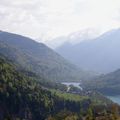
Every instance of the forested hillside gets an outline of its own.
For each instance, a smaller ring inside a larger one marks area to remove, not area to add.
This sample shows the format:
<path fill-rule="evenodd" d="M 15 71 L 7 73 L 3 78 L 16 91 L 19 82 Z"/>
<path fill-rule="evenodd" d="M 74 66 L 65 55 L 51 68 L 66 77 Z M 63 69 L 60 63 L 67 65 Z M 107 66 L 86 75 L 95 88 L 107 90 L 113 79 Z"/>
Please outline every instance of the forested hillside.
<path fill-rule="evenodd" d="M 56 113 L 64 109 L 69 110 L 72 112 L 79 112 L 80 110 L 80 103 L 87 103 L 85 105 L 83 104 L 83 108 L 87 108 L 89 106 L 90 102 L 90 100 L 89 99 L 85 99 L 80 101 L 72 101 L 66 100 L 63 98 L 58 97 L 58 96 L 53 94 L 42 86 L 36 81 L 31 77 L 27 76 L 26 75 L 15 70 L 15 67 L 10 63 L 6 62 L 6 60 L 2 58 L 2 60 L 0 57 L 0 120 L 9 119 L 11 120 L 19 118 L 19 119 L 36 120 L 41 119 L 39 120 L 44 120 L 47 116 L 51 114 L 51 115 Z"/>
<path fill-rule="evenodd" d="M 0 57 L 0 120 L 45 120 L 46 117 L 48 120 L 52 119 L 59 120 L 59 118 L 64 119 L 65 119 L 71 116 L 73 120 L 74 116 L 76 120 L 77 120 L 83 117 L 84 116 L 85 118 L 87 114 L 89 115 L 87 111 L 91 109 L 93 113 L 93 110 L 96 109 L 95 106 L 103 106 L 103 108 L 107 110 L 106 105 L 109 107 L 113 103 L 107 99 L 106 99 L 98 94 L 98 96 L 94 95 L 87 96 L 82 96 L 75 94 L 67 93 L 58 89 L 62 86 L 58 86 L 57 90 L 53 90 L 52 86 L 48 85 L 48 89 L 46 86 L 43 81 L 45 80 L 42 78 L 40 78 L 40 82 L 39 82 L 37 77 L 35 77 L 34 73 L 20 71 L 16 69 L 16 65 L 14 64 L 10 61 L 3 57 Z M 58 116 L 61 114 L 63 116 Z M 91 106 L 92 104 L 93 108 Z M 62 114 L 63 113 L 64 110 L 64 114 Z"/>
<path fill-rule="evenodd" d="M 29 38 L 14 34 L 1 31 L 0 34 L 0 53 L 4 55 L 9 59 L 14 61 L 16 64 L 25 69 L 30 70 L 39 75 L 47 79 L 49 79 L 53 81 L 75 81 L 79 81 L 82 79 L 87 79 L 92 77 L 93 75 L 93 74 L 82 70 L 70 63 L 58 54 L 43 44 L 41 43 L 36 42 Z"/>
<path fill-rule="evenodd" d="M 0 33 L 0 120 L 58 120 L 88 120 L 92 119 L 99 120 L 96 118 L 103 116 L 105 120 L 106 120 L 106 112 L 108 118 L 114 117 L 114 118 L 118 117 L 119 119 L 119 114 L 116 113 L 120 110 L 118 105 L 113 105 L 112 101 L 108 99 L 98 92 L 92 91 L 82 90 L 76 91 L 77 89 L 73 87 L 71 91 L 67 92 L 67 86 L 63 85 L 59 83 L 63 80 L 80 80 L 82 72 L 83 72 L 83 76 L 88 74 L 85 73 L 77 68 L 73 65 L 68 62 L 63 58 L 44 45 L 31 41 L 30 44 L 24 43 L 24 37 L 12 34 L 6 33 Z M 35 45 L 36 43 L 39 47 L 34 51 L 33 45 Z M 115 114 L 112 111 L 112 105 L 116 109 Z M 58 82 L 52 82 L 56 80 Z M 33 46 L 33 50 L 31 49 Z M 90 73 L 87 77 L 89 77 Z"/>

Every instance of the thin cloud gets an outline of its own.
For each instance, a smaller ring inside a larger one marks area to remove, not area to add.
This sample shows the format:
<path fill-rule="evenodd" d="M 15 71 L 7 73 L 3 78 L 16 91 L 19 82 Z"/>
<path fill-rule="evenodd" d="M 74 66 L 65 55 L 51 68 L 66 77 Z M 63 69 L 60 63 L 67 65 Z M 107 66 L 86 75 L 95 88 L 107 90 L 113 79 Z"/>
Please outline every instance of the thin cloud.
<path fill-rule="evenodd" d="M 55 38 L 55 37 L 67 35 L 73 32 L 88 28 L 94 28 L 99 30 L 103 32 L 113 28 L 120 27 L 119 15 L 118 12 L 120 9 L 120 1 L 118 0 L 66 0 L 23 0 L 0 0 L 0 27 L 2 30 L 6 30 L 12 32 L 14 32 L 35 38 L 41 37 L 45 39 Z"/>

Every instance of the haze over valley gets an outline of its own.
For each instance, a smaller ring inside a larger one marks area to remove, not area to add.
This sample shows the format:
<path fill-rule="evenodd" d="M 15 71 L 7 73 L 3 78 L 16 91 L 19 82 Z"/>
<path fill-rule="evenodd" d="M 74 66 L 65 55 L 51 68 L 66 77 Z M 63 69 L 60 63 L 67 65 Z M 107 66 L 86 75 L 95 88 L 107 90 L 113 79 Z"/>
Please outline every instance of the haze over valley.
<path fill-rule="evenodd" d="M 120 29 L 115 29 L 107 32 L 94 39 L 90 39 L 84 40 L 81 42 L 74 44 L 73 44 L 68 41 L 63 43 L 63 44 L 56 48 L 56 51 L 64 57 L 69 60 L 76 65 L 87 70 L 90 70 L 95 71 L 99 73 L 106 73 L 111 72 L 120 68 L 120 62 L 119 64 L 120 58 L 119 53 L 120 49 L 119 44 L 120 46 Z M 79 40 L 78 38 L 74 38 L 75 40 L 75 41 Z"/>

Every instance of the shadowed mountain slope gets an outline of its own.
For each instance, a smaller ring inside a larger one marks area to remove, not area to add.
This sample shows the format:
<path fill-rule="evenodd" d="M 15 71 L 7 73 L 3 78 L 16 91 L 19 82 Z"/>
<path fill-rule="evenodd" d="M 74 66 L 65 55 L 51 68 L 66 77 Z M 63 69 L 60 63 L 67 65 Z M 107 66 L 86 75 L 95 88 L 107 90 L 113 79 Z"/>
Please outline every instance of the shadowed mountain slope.
<path fill-rule="evenodd" d="M 9 58 L 9 59 L 14 61 L 17 64 L 24 68 L 32 71 L 39 75 L 40 75 L 45 78 L 48 79 L 55 81 L 79 81 L 82 79 L 86 79 L 92 76 L 92 73 L 86 72 L 77 68 L 77 67 L 70 63 L 58 54 L 51 49 L 49 48 L 45 45 L 41 43 L 36 42 L 33 40 L 29 38 L 14 34 L 1 31 L 0 34 L 0 54 L 2 54 Z"/>

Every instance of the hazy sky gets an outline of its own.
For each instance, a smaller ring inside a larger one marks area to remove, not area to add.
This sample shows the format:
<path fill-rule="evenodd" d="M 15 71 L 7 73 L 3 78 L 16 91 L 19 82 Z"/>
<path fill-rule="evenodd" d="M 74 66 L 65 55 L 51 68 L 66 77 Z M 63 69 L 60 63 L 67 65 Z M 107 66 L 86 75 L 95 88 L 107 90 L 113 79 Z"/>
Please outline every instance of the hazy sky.
<path fill-rule="evenodd" d="M 99 31 L 106 31 L 111 29 L 120 27 L 120 0 L 0 0 L 0 29 L 3 30 L 20 34 L 28 36 L 35 38 L 39 38 L 41 37 L 45 39 L 54 38 L 60 36 L 67 35 L 73 32 L 89 28 L 93 28 Z"/>

